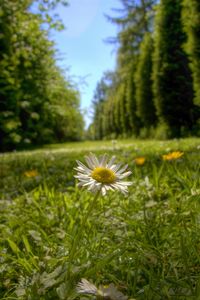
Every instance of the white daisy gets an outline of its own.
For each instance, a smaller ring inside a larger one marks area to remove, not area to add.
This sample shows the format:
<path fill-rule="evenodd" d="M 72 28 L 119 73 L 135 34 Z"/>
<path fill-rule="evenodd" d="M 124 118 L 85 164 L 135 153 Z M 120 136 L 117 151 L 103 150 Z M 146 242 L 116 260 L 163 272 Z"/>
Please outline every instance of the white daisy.
<path fill-rule="evenodd" d="M 129 298 L 119 291 L 117 289 L 113 283 L 112 283 L 107 286 L 101 286 L 98 288 L 87 280 L 83 278 L 77 285 L 76 289 L 77 293 L 81 294 L 94 295 L 98 298 L 110 300 L 126 300 Z"/>
<path fill-rule="evenodd" d="M 131 171 L 127 171 L 128 164 L 121 168 L 121 164 L 115 164 L 115 159 L 114 155 L 108 162 L 108 156 L 105 154 L 98 159 L 94 154 L 90 153 L 90 155 L 85 157 L 87 163 L 87 167 L 79 161 L 77 161 L 78 166 L 74 169 L 79 173 L 75 176 L 79 181 L 78 185 L 82 187 L 88 187 L 88 190 L 94 192 L 101 191 L 102 195 L 106 194 L 108 190 L 116 190 L 120 191 L 125 194 L 128 192 L 128 186 L 132 184 L 131 182 L 121 180 L 123 179 L 131 174 Z"/>
<path fill-rule="evenodd" d="M 126 300 L 129 298 L 122 293 L 123 292 L 118 291 L 114 284 L 112 283 L 107 286 L 100 286 L 98 292 L 99 290 L 99 295 L 106 299 L 115 300 Z"/>
<path fill-rule="evenodd" d="M 97 295 L 98 290 L 96 286 L 95 285 L 91 283 L 87 280 L 83 278 L 77 285 L 76 289 L 77 291 L 77 293 L 84 294 L 90 294 Z"/>

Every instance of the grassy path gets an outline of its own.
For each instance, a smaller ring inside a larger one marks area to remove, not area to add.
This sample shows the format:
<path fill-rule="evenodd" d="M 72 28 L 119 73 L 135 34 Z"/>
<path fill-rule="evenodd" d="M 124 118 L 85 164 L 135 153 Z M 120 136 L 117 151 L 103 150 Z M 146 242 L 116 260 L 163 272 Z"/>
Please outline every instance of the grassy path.
<path fill-rule="evenodd" d="M 76 285 L 83 277 L 98 286 L 106 285 L 110 300 L 127 299 L 157 300 L 170 299 L 199 299 L 200 295 L 200 182 L 199 174 L 200 166 L 200 139 L 191 138 L 171 141 L 134 141 L 136 140 L 74 143 L 59 145 L 53 145 L 37 150 L 0 154 L 0 262 L 0 299 L 44 300 L 51 299 L 86 299 L 84 295 L 77 294 Z M 133 174 L 128 178 L 133 182 L 127 197 L 117 192 L 112 192 L 98 199 L 91 210 L 90 204 L 93 198 L 92 193 L 77 188 L 74 176 L 77 158 L 84 163 L 84 155 L 92 150 L 98 155 L 105 153 L 116 155 L 118 162 L 127 163 Z M 181 150 L 184 155 L 178 159 L 164 161 L 162 155 Z M 144 156 L 144 163 L 137 166 L 136 159 Z"/>

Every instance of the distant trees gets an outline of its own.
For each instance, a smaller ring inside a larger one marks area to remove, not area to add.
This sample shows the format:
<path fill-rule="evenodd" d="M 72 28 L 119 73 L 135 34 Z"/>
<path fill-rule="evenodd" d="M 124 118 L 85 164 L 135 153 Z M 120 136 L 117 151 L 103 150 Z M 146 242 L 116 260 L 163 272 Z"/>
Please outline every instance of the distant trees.
<path fill-rule="evenodd" d="M 2 0 L 0 8 L 0 98 L 0 107 L 1 111 L 0 120 L 0 150 L 9 150 L 24 147 L 31 144 L 34 145 L 52 142 L 63 141 L 70 139 L 79 139 L 83 125 L 83 120 L 79 110 L 79 95 L 75 88 L 64 77 L 61 70 L 56 65 L 54 43 L 48 39 L 48 29 L 41 29 L 43 28 L 60 26 L 58 22 L 48 18 L 48 9 L 56 4 L 52 1 L 48 1 L 39 3 L 42 12 L 32 13 L 31 8 L 35 1 L 31 0 L 21 0 L 17 1 L 7 0 Z"/>
<path fill-rule="evenodd" d="M 93 128 L 94 126 L 94 134 L 95 132 L 94 138 L 97 139 L 102 139 L 104 135 L 105 128 L 104 127 L 104 117 L 105 119 L 104 112 L 104 103 L 106 99 L 107 95 L 108 87 L 108 81 L 109 74 L 104 74 L 100 82 L 98 82 L 92 102 L 95 116 L 94 121 Z"/>
<path fill-rule="evenodd" d="M 185 128 L 191 130 L 193 123 L 193 93 L 191 72 L 189 68 L 189 63 L 187 55 L 182 48 L 186 40 L 186 35 L 183 30 L 181 19 L 181 0 L 162 0 L 159 7 L 159 12 L 156 19 L 154 63 L 153 70 L 153 78 L 154 82 L 153 86 L 154 94 L 154 99 L 158 115 L 160 122 L 166 123 L 169 129 L 170 135 L 179 137 L 181 135 L 181 131 Z"/>
<path fill-rule="evenodd" d="M 108 128 L 101 138 L 107 138 L 120 136 L 163 137 L 178 137 L 187 134 L 200 134 L 198 122 L 199 118 L 199 88 L 200 90 L 199 72 L 200 56 L 199 45 L 200 5 L 198 0 L 162 0 L 158 1 L 148 0 L 139 1 L 129 0 L 121 0 L 122 9 L 115 10 L 123 15 L 119 17 L 109 17 L 109 20 L 119 26 L 119 31 L 117 37 L 114 41 L 118 43 L 117 58 L 117 66 L 114 72 L 115 76 L 115 87 L 109 87 L 105 96 L 103 104 L 104 126 Z M 111 119 L 115 119 L 111 127 L 107 126 Z M 114 108 L 107 113 L 110 107 Z M 94 123 L 96 118 L 94 113 Z"/>
<path fill-rule="evenodd" d="M 196 131 L 199 132 L 200 124 L 200 2 L 197 0 L 193 0 L 189 1 L 187 0 L 183 0 L 183 6 L 182 17 L 183 21 L 184 29 L 187 36 L 187 40 L 185 44 L 184 43 L 184 48 L 189 57 L 190 62 L 190 66 L 192 73 L 193 82 L 194 98 L 194 111 L 193 115 L 195 124 Z"/>
<path fill-rule="evenodd" d="M 182 14 L 184 29 L 187 35 L 187 40 L 185 43 L 185 49 L 190 58 L 190 65 L 192 72 L 193 78 L 194 94 L 195 92 L 194 103 L 199 106 L 200 106 L 200 1 L 198 0 L 184 0 L 183 3 L 183 9 Z"/>
<path fill-rule="evenodd" d="M 136 96 L 137 108 L 137 112 L 140 119 L 144 128 L 148 129 L 156 125 L 157 120 L 154 102 L 153 103 L 152 76 L 152 61 L 153 45 L 153 41 L 151 33 L 147 32 L 144 37 L 143 41 L 141 42 L 140 49 L 140 54 L 138 59 L 137 68 L 135 75 Z"/>
<path fill-rule="evenodd" d="M 140 123 L 137 113 L 134 76 L 136 71 L 140 44 L 145 33 L 151 30 L 152 16 L 150 13 L 155 2 L 155 0 L 144 0 L 140 1 L 122 0 L 123 9 L 119 12 L 123 15 L 119 17 L 107 17 L 111 22 L 118 25 L 121 29 L 115 41 L 118 45 L 117 58 L 117 67 L 115 73 L 115 81 L 110 87 L 110 92 L 107 92 L 107 96 L 104 100 L 104 123 L 109 122 L 105 115 L 109 115 L 109 119 L 113 119 L 111 130 L 106 132 L 103 137 L 125 136 L 132 135 L 138 135 L 139 131 Z M 108 108 L 113 107 L 109 114 L 105 113 Z M 109 101 L 110 105 L 106 105 Z"/>

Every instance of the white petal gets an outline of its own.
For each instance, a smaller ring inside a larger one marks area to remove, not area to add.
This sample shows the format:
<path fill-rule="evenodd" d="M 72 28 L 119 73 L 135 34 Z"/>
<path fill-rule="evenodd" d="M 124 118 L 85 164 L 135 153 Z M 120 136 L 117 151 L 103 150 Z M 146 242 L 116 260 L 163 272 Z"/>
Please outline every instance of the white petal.
<path fill-rule="evenodd" d="M 75 178 L 86 180 L 88 181 L 91 178 L 86 175 L 87 177 L 84 177 L 84 174 L 81 174 L 81 175 L 74 175 Z M 83 175 L 83 176 L 82 175 Z"/>
<path fill-rule="evenodd" d="M 92 160 L 91 161 L 91 157 L 87 156 L 85 156 L 85 160 L 86 160 L 88 166 L 93 170 L 95 167 L 95 166 Z"/>
<path fill-rule="evenodd" d="M 119 183 L 116 183 L 112 184 L 112 187 L 116 189 L 121 189 L 122 187 L 122 189 L 127 187 L 122 185 L 119 184 Z"/>
<path fill-rule="evenodd" d="M 73 169 L 79 172 L 85 173 L 89 174 L 87 175 L 91 174 L 91 170 L 87 168 L 85 168 L 85 169 L 79 166 Z"/>
<path fill-rule="evenodd" d="M 119 179 L 122 179 L 128 176 L 133 172 L 129 171 L 125 173 L 124 173 L 121 175 L 116 174 Z"/>
<path fill-rule="evenodd" d="M 89 191 L 95 192 L 100 188 L 94 184 L 91 184 L 88 188 Z"/>
<path fill-rule="evenodd" d="M 84 164 L 77 160 L 76 162 L 77 162 L 79 166 L 83 168 L 83 169 L 91 172 L 91 170 L 84 165 Z"/>
<path fill-rule="evenodd" d="M 122 181 L 118 181 L 120 182 L 116 182 L 120 185 L 125 186 L 129 186 L 133 184 L 133 182 Z"/>
<path fill-rule="evenodd" d="M 127 163 L 124 167 L 117 172 L 119 174 L 123 173 L 127 168 L 128 167 Z"/>
<path fill-rule="evenodd" d="M 83 178 L 92 178 L 87 174 L 86 174 L 78 172 L 77 175 L 73 176 L 75 177 L 79 177 L 79 176 Z"/>
<path fill-rule="evenodd" d="M 113 187 L 109 184 L 110 185 L 106 184 L 108 185 L 105 185 L 105 187 L 107 190 L 111 190 L 114 191 Z"/>
<path fill-rule="evenodd" d="M 114 156 L 112 156 L 111 160 L 108 162 L 107 167 L 108 168 L 110 168 L 113 164 L 115 160 L 116 157 Z"/>
<path fill-rule="evenodd" d="M 125 195 L 128 193 L 128 190 L 126 189 L 120 191 Z"/>
<path fill-rule="evenodd" d="M 89 156 L 90 158 L 93 163 L 94 167 L 98 167 L 99 165 L 99 161 L 96 156 L 92 153 L 91 152 Z"/>
<path fill-rule="evenodd" d="M 88 180 L 92 177 L 90 175 L 82 173 L 77 173 L 77 175 L 74 175 L 74 177 L 79 178 L 79 177 L 84 179 L 88 179 Z"/>
<path fill-rule="evenodd" d="M 105 154 L 101 156 L 99 163 L 100 166 L 106 167 L 108 158 L 107 154 Z"/>
<path fill-rule="evenodd" d="M 76 288 L 77 292 L 83 294 L 81 293 L 87 294 L 91 294 L 95 295 L 97 294 L 97 290 L 96 286 L 91 283 L 87 280 L 83 278 L 82 280 L 81 278 L 81 282 L 78 283 Z"/>
<path fill-rule="evenodd" d="M 106 196 L 106 190 L 105 186 L 101 186 L 103 187 L 101 189 L 103 197 L 105 194 Z"/>
<path fill-rule="evenodd" d="M 121 167 L 121 163 L 120 163 L 116 165 L 112 165 L 110 168 L 111 170 L 115 172 Z"/>

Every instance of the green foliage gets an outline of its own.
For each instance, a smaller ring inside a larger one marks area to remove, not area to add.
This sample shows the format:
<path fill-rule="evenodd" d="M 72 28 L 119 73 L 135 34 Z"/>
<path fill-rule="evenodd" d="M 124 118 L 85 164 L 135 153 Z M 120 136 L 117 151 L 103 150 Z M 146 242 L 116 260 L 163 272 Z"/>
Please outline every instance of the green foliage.
<path fill-rule="evenodd" d="M 136 70 L 136 63 L 138 59 L 138 54 L 141 42 L 145 33 L 152 30 L 151 25 L 151 21 L 153 13 L 152 8 L 155 2 L 151 0 L 138 1 L 136 5 L 135 1 L 126 1 L 122 0 L 123 12 L 123 16 L 120 17 L 110 18 L 112 22 L 118 24 L 120 28 L 117 38 L 119 45 L 117 57 L 117 72 L 119 79 L 119 84 L 126 87 L 119 87 L 119 90 L 122 96 L 116 95 L 121 98 L 121 113 L 120 115 L 122 130 L 125 134 L 137 136 L 139 132 L 140 125 L 140 121 L 136 113 L 136 102 L 135 87 L 134 78 Z M 122 90 L 124 91 L 123 96 L 122 95 Z"/>
<path fill-rule="evenodd" d="M 137 5 L 134 1 L 121 0 L 123 10 L 121 11 L 122 15 L 118 17 L 108 17 L 109 20 L 119 26 L 119 30 L 115 40 L 119 45 L 117 51 L 117 66 L 113 77 L 115 77 L 109 88 L 106 96 L 104 99 L 104 108 L 103 113 L 104 115 L 103 122 L 105 130 L 104 131 L 103 137 L 107 136 L 138 136 L 141 123 L 136 113 L 136 103 L 134 78 L 136 69 L 136 63 L 138 59 L 138 55 L 140 44 L 144 35 L 144 33 L 152 30 L 153 5 L 157 1 L 153 0 L 137 1 Z M 97 118 L 95 113 L 93 123 L 97 123 Z"/>
<path fill-rule="evenodd" d="M 33 1 L 23 0 L 13 2 L 10 0 L 2 0 L 1 7 L 0 30 L 1 34 L 0 39 L 1 43 L 0 52 L 0 89 L 1 107 L 0 128 L 1 150 L 21 148 L 30 145 L 35 145 L 55 141 L 61 141 L 69 139 L 78 139 L 81 134 L 83 123 L 81 115 L 79 111 L 79 96 L 75 89 L 69 82 L 65 80 L 60 69 L 56 65 L 54 43 L 48 39 L 48 29 L 41 29 L 47 24 L 54 26 L 54 19 L 50 20 L 44 19 L 43 12 L 48 16 L 48 10 L 56 5 L 59 1 L 47 1 L 43 3 L 47 8 L 39 6 L 42 12 L 32 13 L 31 10 L 32 5 L 37 4 Z"/>
<path fill-rule="evenodd" d="M 94 117 L 94 138 L 98 140 L 98 139 L 102 139 L 104 135 L 104 121 L 104 104 L 106 96 L 107 90 L 108 89 L 106 79 L 107 75 L 105 73 L 105 75 L 97 85 L 95 93 L 93 99 Z"/>
<path fill-rule="evenodd" d="M 115 17 L 107 17 L 112 22 L 118 25 L 120 29 L 117 36 L 116 40 L 117 40 L 119 44 L 118 55 L 117 61 L 120 69 L 124 69 L 127 70 L 128 65 L 134 58 L 134 54 L 137 54 L 141 42 L 146 31 L 147 32 L 152 31 L 152 18 L 154 13 L 153 8 L 157 0 L 141 0 L 137 1 L 129 0 L 120 0 L 123 9 L 115 10 L 121 13 L 121 16 Z"/>
<path fill-rule="evenodd" d="M 110 85 L 104 98 L 103 110 L 98 114 L 102 115 L 103 130 L 102 138 L 114 136 L 139 136 L 143 138 L 151 137 L 162 138 L 199 135 L 200 122 L 199 97 L 200 78 L 199 73 L 200 67 L 199 44 L 199 1 L 193 0 L 163 0 L 159 1 L 151 0 L 136 1 L 130 0 L 121 0 L 121 8 L 114 11 L 120 15 L 113 17 L 107 16 L 108 20 L 117 25 L 118 29 L 117 37 L 109 40 L 117 44 L 117 55 L 116 68 L 113 73 L 115 78 L 114 83 Z M 97 122 L 95 113 L 93 123 Z M 156 14 L 156 22 L 153 21 Z"/>
<path fill-rule="evenodd" d="M 118 96 L 117 94 L 115 97 L 114 115 L 114 121 L 115 127 L 115 131 L 118 137 L 122 132 L 122 128 L 120 122 L 120 98 L 116 96 Z"/>
<path fill-rule="evenodd" d="M 184 0 L 183 3 L 183 13 L 182 13 L 184 28 L 187 35 L 187 40 L 185 46 L 185 48 L 190 58 L 190 64 L 193 76 L 194 90 L 195 94 L 194 103 L 200 107 L 200 51 L 200 2 L 197 0 Z"/>
<path fill-rule="evenodd" d="M 125 82 L 124 82 L 119 85 L 117 93 L 119 109 L 119 128 L 121 129 L 121 133 L 124 134 L 126 133 L 127 129 L 126 123 L 127 119 L 126 110 L 126 86 Z"/>
<path fill-rule="evenodd" d="M 188 60 L 187 56 L 183 49 L 183 45 L 186 40 L 186 36 L 183 30 L 181 20 L 181 7 L 182 1 L 178 0 L 162 0 L 158 8 L 158 12 L 156 20 L 155 39 L 155 47 L 153 71 L 153 77 L 154 99 L 159 119 L 161 123 L 166 123 L 170 130 L 169 135 L 174 136 L 180 136 L 184 127 L 189 128 L 191 131 L 194 122 L 193 115 L 193 111 L 194 107 L 193 102 L 193 94 L 191 73 L 189 69 Z"/>
<path fill-rule="evenodd" d="M 161 142 L 152 140 L 144 141 L 133 140 L 117 141 L 113 150 L 111 141 L 97 142 L 70 143 L 63 146 L 53 145 L 49 148 L 35 151 L 1 154 L 0 183 L 0 193 L 1 197 L 0 208 L 0 252 L 1 256 L 0 281 L 0 299 L 13 299 L 29 300 L 40 299 L 86 299 L 81 295 L 77 295 L 76 286 L 81 278 L 86 278 L 98 286 L 112 283 L 130 299 L 144 300 L 149 299 L 155 300 L 172 299 L 179 300 L 198 299 L 200 291 L 199 280 L 199 242 L 200 236 L 199 213 L 199 153 L 200 139 L 185 139 Z M 91 192 L 77 189 L 73 169 L 76 165 L 76 158 L 84 163 L 84 156 L 90 147 L 97 154 L 106 153 L 117 156 L 117 161 L 128 164 L 133 173 L 130 179 L 133 183 L 126 198 L 114 191 L 92 204 L 94 196 Z M 162 155 L 179 149 L 185 153 L 180 159 L 173 161 L 163 161 Z M 146 158 L 144 165 L 136 166 L 135 159 L 138 155 Z M 34 176 L 27 177 L 27 171 L 37 170 Z"/>
<path fill-rule="evenodd" d="M 115 101 L 113 97 L 113 95 L 116 85 L 115 79 L 115 75 L 111 72 L 107 71 L 108 72 L 105 72 L 102 78 L 99 83 L 98 83 L 94 94 L 93 101 L 93 105 L 94 113 L 93 118 L 94 138 L 98 140 L 109 136 L 115 128 L 114 122 L 114 117 Z"/>
<path fill-rule="evenodd" d="M 104 135 L 109 138 L 110 136 L 110 138 L 114 135 L 115 135 L 114 115 L 115 103 L 116 102 L 114 97 L 111 93 L 108 100 L 104 103 L 104 124 L 105 130 Z"/>
<path fill-rule="evenodd" d="M 155 126 L 156 122 L 156 113 L 154 104 L 153 99 L 152 84 L 152 77 L 151 79 L 152 71 L 152 61 L 153 45 L 153 41 L 150 33 L 146 33 L 140 48 L 140 53 L 138 62 L 137 69 L 135 76 L 136 96 L 137 108 L 137 112 L 142 122 L 142 124 L 145 128 L 149 128 Z"/>

